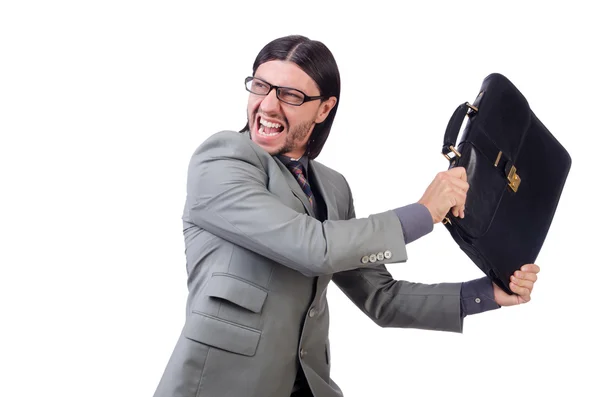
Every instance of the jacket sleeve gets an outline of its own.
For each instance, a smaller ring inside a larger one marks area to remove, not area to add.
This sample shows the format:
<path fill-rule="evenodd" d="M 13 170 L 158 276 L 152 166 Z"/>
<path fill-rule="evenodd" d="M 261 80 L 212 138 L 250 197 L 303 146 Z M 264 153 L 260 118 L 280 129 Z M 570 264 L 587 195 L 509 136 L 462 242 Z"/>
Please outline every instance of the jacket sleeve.
<path fill-rule="evenodd" d="M 401 225 L 393 210 L 372 215 L 368 218 L 322 222 L 285 205 L 279 197 L 268 190 L 269 178 L 266 172 L 268 155 L 257 152 L 263 150 L 242 134 L 230 130 L 215 134 L 205 141 L 194 153 L 189 164 L 186 203 L 184 218 L 210 233 L 312 277 L 353 269 L 379 265 L 385 263 L 403 262 L 407 260 Z M 360 260 L 367 254 L 389 250 L 392 256 L 373 262 Z"/>
<path fill-rule="evenodd" d="M 337 273 L 333 275 L 332 280 L 353 303 L 365 314 L 381 327 L 390 327 L 411 328 L 457 332 L 462 332 L 463 320 L 460 314 L 460 297 L 461 283 L 423 284 L 394 279 L 385 266 L 381 264 L 370 268 L 360 268 Z M 348 214 L 349 219 L 355 218 L 355 213 L 351 193 Z"/>

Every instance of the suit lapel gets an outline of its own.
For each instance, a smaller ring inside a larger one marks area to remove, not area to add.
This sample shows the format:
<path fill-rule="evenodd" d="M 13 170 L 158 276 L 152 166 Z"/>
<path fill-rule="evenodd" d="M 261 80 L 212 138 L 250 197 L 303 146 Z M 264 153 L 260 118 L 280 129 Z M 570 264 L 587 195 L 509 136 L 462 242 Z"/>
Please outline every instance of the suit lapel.
<path fill-rule="evenodd" d="M 316 215 L 313 210 L 313 209 L 308 200 L 308 198 L 298 183 L 298 182 L 286 166 L 277 158 L 273 157 L 280 168 L 284 178 L 295 196 L 301 201 L 307 213 L 312 217 L 316 217 Z"/>
<path fill-rule="evenodd" d="M 321 167 L 321 165 L 309 159 L 309 166 L 313 182 L 316 186 L 313 188 L 313 192 L 317 188 L 325 204 L 324 210 L 326 215 L 324 219 L 333 220 L 339 220 L 337 205 L 335 198 L 332 194 L 334 192 L 331 190 L 337 188 L 328 177 Z"/>

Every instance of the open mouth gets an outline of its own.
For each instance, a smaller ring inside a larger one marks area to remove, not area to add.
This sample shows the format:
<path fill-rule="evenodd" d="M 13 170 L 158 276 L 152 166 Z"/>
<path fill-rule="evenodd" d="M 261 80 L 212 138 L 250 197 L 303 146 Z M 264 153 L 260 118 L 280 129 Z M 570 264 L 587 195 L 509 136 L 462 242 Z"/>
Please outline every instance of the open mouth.
<path fill-rule="evenodd" d="M 284 129 L 283 125 L 279 123 L 268 121 L 259 116 L 258 121 L 259 128 L 258 130 L 258 134 L 265 137 L 272 137 L 276 136 L 281 133 Z"/>

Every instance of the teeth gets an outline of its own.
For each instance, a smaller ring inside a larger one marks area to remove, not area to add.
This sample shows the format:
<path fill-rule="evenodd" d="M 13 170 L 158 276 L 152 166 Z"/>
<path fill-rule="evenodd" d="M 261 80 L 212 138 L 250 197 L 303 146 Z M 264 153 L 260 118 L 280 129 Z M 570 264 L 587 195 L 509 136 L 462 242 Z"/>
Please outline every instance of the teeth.
<path fill-rule="evenodd" d="M 258 131 L 259 134 L 264 136 L 268 136 L 269 137 L 274 136 L 279 134 L 279 132 L 270 133 L 266 133 L 263 126 L 261 126 Z"/>
<path fill-rule="evenodd" d="M 283 125 L 277 123 L 273 123 L 265 120 L 261 118 L 260 120 L 260 124 L 270 128 L 279 128 Z"/>

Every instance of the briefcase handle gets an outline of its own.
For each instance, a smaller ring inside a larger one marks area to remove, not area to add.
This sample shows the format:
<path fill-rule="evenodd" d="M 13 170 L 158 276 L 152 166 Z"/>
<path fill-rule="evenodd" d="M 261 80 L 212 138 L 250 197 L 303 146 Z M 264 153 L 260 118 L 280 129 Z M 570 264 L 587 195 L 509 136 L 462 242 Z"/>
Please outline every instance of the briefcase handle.
<path fill-rule="evenodd" d="M 466 102 L 457 107 L 450 119 L 448 123 L 444 137 L 444 142 L 442 152 L 445 158 L 452 162 L 461 155 L 455 147 L 461 127 L 463 123 L 465 116 L 471 117 L 478 113 L 478 108 L 470 103 Z M 455 155 L 452 157 L 448 156 L 451 151 Z"/>

